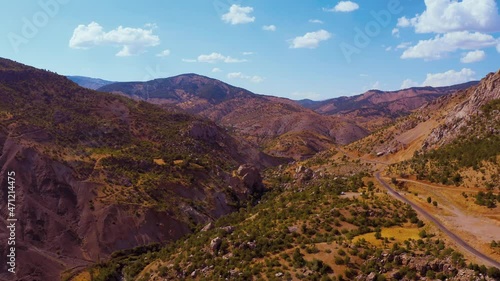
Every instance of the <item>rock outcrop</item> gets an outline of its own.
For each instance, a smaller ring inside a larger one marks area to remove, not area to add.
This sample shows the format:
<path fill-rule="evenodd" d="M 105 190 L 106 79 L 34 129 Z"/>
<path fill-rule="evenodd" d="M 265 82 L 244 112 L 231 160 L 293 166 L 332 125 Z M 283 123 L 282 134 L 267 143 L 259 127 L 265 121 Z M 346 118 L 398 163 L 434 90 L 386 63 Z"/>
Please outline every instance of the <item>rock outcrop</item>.
<path fill-rule="evenodd" d="M 424 143 L 424 147 L 432 147 L 436 145 L 442 145 L 448 143 L 456 138 L 460 134 L 463 129 L 473 117 L 481 113 L 481 107 L 490 101 L 496 99 L 500 99 L 500 70 L 496 73 L 491 73 L 481 80 L 479 84 L 463 92 L 458 93 L 458 95 L 464 95 L 463 101 L 459 103 L 451 110 L 446 114 L 444 123 L 433 130 Z"/>

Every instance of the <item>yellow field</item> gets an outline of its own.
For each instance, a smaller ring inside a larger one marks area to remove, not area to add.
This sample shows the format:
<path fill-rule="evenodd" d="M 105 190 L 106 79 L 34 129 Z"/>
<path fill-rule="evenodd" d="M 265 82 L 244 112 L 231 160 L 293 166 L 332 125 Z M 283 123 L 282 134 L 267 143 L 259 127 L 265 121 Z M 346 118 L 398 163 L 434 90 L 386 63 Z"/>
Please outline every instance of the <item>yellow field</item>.
<path fill-rule="evenodd" d="M 88 271 L 84 271 L 71 279 L 71 281 L 88 281 L 92 280 L 90 273 Z"/>
<path fill-rule="evenodd" d="M 405 240 L 412 239 L 416 240 L 420 239 L 419 235 L 420 229 L 413 227 L 410 228 L 406 227 L 394 227 L 390 228 L 382 228 L 381 231 L 382 238 L 394 238 L 398 242 L 404 242 Z M 383 239 L 375 239 L 375 232 L 371 232 L 358 236 L 353 239 L 353 242 L 356 242 L 363 238 L 368 242 L 376 246 L 381 246 Z"/>

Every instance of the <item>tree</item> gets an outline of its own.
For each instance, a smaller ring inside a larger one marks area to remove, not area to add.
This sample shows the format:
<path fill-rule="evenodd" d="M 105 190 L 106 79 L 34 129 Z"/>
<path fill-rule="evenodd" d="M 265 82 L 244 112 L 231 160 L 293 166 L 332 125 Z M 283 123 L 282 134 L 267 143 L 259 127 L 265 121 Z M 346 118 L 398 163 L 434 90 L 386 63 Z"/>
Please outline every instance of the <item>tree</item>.
<path fill-rule="evenodd" d="M 495 279 L 496 280 L 500 279 L 500 269 L 499 269 L 495 267 L 489 267 L 487 271 L 487 275 L 490 277 Z"/>
<path fill-rule="evenodd" d="M 301 254 L 299 249 L 297 247 L 294 251 L 293 256 L 294 266 L 297 267 L 303 267 L 305 264 L 305 260 L 303 259 L 303 255 Z"/>
<path fill-rule="evenodd" d="M 368 186 L 368 190 L 371 191 L 374 189 L 374 185 L 373 181 L 368 181 L 367 186 Z"/>
<path fill-rule="evenodd" d="M 432 198 L 430 197 L 429 198 L 428 196 L 427 201 L 429 204 L 432 202 Z"/>

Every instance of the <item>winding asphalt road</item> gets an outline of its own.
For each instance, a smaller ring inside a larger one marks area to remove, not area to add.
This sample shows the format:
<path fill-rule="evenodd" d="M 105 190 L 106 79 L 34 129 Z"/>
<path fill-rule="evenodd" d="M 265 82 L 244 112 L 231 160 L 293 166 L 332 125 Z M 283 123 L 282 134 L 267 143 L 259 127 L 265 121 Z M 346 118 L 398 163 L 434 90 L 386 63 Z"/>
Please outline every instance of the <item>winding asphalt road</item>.
<path fill-rule="evenodd" d="M 482 260 L 486 263 L 492 266 L 496 267 L 500 269 L 500 262 L 495 260 L 484 254 L 480 252 L 468 244 L 463 240 L 447 228 L 438 220 L 429 213 L 414 203 L 404 197 L 390 187 L 388 183 L 383 180 L 380 176 L 380 172 L 376 172 L 374 175 L 378 182 L 384 186 L 392 196 L 410 205 L 419 213 L 424 216 L 429 220 L 433 222 L 436 226 L 453 240 L 464 249 L 473 255 Z"/>

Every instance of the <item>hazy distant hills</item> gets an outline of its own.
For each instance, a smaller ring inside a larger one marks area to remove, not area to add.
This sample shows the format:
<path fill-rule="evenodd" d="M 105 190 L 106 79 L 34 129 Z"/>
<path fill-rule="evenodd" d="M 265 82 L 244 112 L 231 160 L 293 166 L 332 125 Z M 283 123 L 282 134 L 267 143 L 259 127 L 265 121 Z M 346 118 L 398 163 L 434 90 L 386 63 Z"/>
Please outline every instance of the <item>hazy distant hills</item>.
<path fill-rule="evenodd" d="M 174 77 L 143 82 L 133 82 L 115 83 L 99 88 L 99 91 L 114 93 L 123 95 L 157 104 L 173 104 L 189 112 L 206 117 L 225 127 L 234 134 L 247 140 L 264 149 L 265 152 L 278 156 L 300 158 L 310 156 L 317 152 L 328 148 L 335 144 L 346 144 L 358 139 L 367 135 L 368 131 L 348 120 L 343 118 L 323 115 L 301 106 L 295 102 L 288 99 L 254 94 L 247 90 L 229 85 L 218 80 L 194 74 L 185 74 Z"/>
<path fill-rule="evenodd" d="M 297 101 L 300 105 L 314 110 L 319 113 L 327 115 L 336 115 L 351 118 L 370 131 L 374 130 L 395 120 L 395 118 L 407 115 L 416 109 L 427 103 L 432 101 L 441 96 L 449 94 L 476 85 L 477 81 L 446 87 L 418 87 L 405 89 L 397 91 L 389 91 L 371 90 L 363 94 L 349 97 L 342 97 L 330 99 L 322 101 L 302 100 Z"/>
<path fill-rule="evenodd" d="M 67 78 L 81 86 L 90 89 L 95 90 L 99 88 L 109 84 L 114 83 L 114 82 L 101 79 L 87 77 L 81 76 L 66 76 Z"/>

